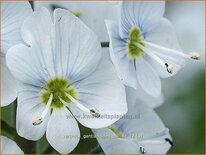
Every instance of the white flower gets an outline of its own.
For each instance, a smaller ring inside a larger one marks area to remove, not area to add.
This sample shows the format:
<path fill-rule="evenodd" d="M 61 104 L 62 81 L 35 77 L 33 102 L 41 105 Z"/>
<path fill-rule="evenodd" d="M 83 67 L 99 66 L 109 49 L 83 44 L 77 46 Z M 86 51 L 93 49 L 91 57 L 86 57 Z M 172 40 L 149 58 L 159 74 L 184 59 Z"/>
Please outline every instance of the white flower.
<path fill-rule="evenodd" d="M 92 129 L 101 147 L 106 154 L 145 154 L 165 154 L 173 144 L 169 131 L 165 126 L 153 109 L 149 107 L 144 103 L 137 99 L 133 94 L 131 90 L 127 93 L 128 113 L 119 120 L 112 125 L 106 128 L 100 129 Z"/>
<path fill-rule="evenodd" d="M 2 94 L 1 97 L 1 106 L 5 106 L 11 103 L 16 99 L 17 93 L 17 85 L 15 80 L 6 66 L 5 57 L 5 55 L 7 51 L 11 46 L 21 42 L 22 40 L 20 34 L 20 27 L 24 19 L 32 13 L 32 10 L 30 5 L 29 2 L 4 2 L 6 1 L 2 2 L 2 6 L 1 17 L 2 15 L 1 22 L 1 46 L 2 46 L 1 50 L 2 54 L 1 58 L 2 74 L 2 79 L 1 84 L 2 82 L 1 89 Z"/>
<path fill-rule="evenodd" d="M 4 136 L 1 136 L 1 154 L 24 154 L 23 152 L 14 141 Z"/>
<path fill-rule="evenodd" d="M 195 53 L 186 54 L 182 53 L 177 41 L 173 26 L 171 24 L 168 20 L 162 17 L 164 12 L 165 6 L 165 1 L 157 2 L 145 2 L 125 1 L 121 3 L 121 10 L 119 20 L 119 24 L 114 21 L 107 20 L 106 23 L 110 39 L 110 52 L 111 58 L 115 66 L 119 76 L 125 85 L 135 88 L 141 86 L 145 92 L 155 97 L 160 96 L 161 92 L 161 84 L 160 77 L 162 78 L 169 77 L 173 75 L 181 68 L 184 63 L 185 59 L 190 58 L 195 59 L 199 59 L 199 55 Z"/>
<path fill-rule="evenodd" d="M 104 1 L 100 2 L 90 1 L 85 2 L 81 1 L 67 1 L 49 2 L 35 1 L 34 4 L 34 8 L 37 9 L 42 8 L 40 7 L 45 6 L 52 10 L 52 8 L 58 7 L 67 9 L 77 16 L 89 27 L 96 33 L 100 41 L 105 42 L 109 40 L 109 39 L 104 21 L 106 19 L 110 19 L 115 20 L 113 19 L 118 19 L 118 11 L 119 7 L 117 2 Z"/>
<path fill-rule="evenodd" d="M 83 125 L 90 128 L 101 128 L 114 123 L 118 119 L 107 119 L 101 116 L 106 114 L 111 115 L 115 114 L 119 115 L 127 113 L 127 108 L 124 88 L 119 79 L 115 75 L 115 71 L 112 67 L 111 63 L 105 60 L 101 59 L 101 51 L 100 44 L 95 34 L 76 17 L 68 11 L 61 9 L 54 10 L 54 17 L 53 21 L 47 8 L 42 8 L 24 21 L 21 31 L 22 37 L 26 44 L 19 44 L 9 49 L 7 56 L 7 65 L 15 77 L 22 83 L 18 92 L 17 121 L 17 133 L 21 136 L 31 140 L 37 140 L 41 138 L 46 130 L 46 137 L 50 144 L 60 153 L 69 153 L 75 148 L 79 141 L 80 134 L 77 122 L 73 116 Z"/>

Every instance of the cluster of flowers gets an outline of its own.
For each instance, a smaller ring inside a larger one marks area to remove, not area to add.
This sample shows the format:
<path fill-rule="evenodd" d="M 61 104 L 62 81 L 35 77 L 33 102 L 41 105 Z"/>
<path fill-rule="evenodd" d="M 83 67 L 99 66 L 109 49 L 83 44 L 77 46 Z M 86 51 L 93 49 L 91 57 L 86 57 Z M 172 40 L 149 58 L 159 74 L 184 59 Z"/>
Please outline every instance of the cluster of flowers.
<path fill-rule="evenodd" d="M 97 140 L 105 153 L 154 153 L 166 153 L 173 144 L 169 131 L 164 125 L 153 109 L 162 103 L 161 82 L 160 78 L 166 78 L 175 75 L 182 67 L 186 59 L 199 59 L 199 55 L 195 53 L 186 54 L 182 52 L 177 42 L 173 27 L 169 21 L 163 17 L 165 6 L 165 2 L 138 2 L 126 1 L 119 4 L 120 13 L 118 22 L 109 20 L 105 21 L 110 40 L 109 43 L 110 58 L 109 60 L 102 55 L 101 45 L 96 34 L 71 12 L 63 9 L 54 9 L 53 17 L 45 7 L 33 12 L 29 2 L 2 2 L 2 38 L 1 42 L 2 46 L 2 107 L 12 103 L 17 97 L 17 113 L 16 128 L 17 132 L 20 136 L 30 140 L 39 140 L 46 133 L 47 140 L 54 149 L 63 154 L 69 153 L 78 145 L 80 137 L 80 132 L 77 121 L 86 127 L 91 128 L 95 135 L 106 135 L 114 138 L 101 138 L 101 136 L 97 136 Z M 16 153 L 23 153 L 15 144 L 7 138 L 2 136 L 3 146 L 2 154 L 13 150 L 5 145 L 11 145 L 16 147 Z M 125 115 L 136 116 L 140 116 L 135 119 L 113 117 L 115 118 L 100 117 L 105 115 L 112 116 L 121 116 Z M 65 138 L 65 135 L 78 135 L 74 138 Z M 129 135 L 142 135 L 141 138 L 134 136 Z"/>

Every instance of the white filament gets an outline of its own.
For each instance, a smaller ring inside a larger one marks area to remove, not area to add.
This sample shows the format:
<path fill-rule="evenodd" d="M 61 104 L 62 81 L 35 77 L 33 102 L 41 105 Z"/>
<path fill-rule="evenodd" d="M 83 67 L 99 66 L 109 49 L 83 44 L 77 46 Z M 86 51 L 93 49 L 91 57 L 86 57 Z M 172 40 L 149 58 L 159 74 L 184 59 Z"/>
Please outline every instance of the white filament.
<path fill-rule="evenodd" d="M 44 121 L 43 120 L 48 112 L 49 112 L 50 107 L 52 102 L 53 96 L 53 94 L 50 94 L 50 96 L 45 108 L 42 113 L 41 115 L 36 117 L 32 124 L 35 126 L 40 124 Z"/>
<path fill-rule="evenodd" d="M 165 65 L 168 72 L 169 73 L 173 73 L 173 66 L 170 64 L 163 62 L 159 57 L 154 54 L 152 54 L 154 53 L 150 51 L 150 50 L 138 43 L 137 42 L 137 46 L 141 49 L 146 53 L 153 59 L 161 65 L 165 67 Z"/>

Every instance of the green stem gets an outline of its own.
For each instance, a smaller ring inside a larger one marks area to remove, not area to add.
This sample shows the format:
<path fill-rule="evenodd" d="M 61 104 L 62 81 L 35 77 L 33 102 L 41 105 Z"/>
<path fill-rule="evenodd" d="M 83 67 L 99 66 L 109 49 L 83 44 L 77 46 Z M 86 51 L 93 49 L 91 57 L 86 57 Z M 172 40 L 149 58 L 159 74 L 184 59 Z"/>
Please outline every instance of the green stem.
<path fill-rule="evenodd" d="M 14 139 L 15 141 L 25 154 L 35 154 L 36 152 L 36 142 L 28 140 L 24 138 L 19 136 L 18 134 L 14 134 Z M 14 119 L 15 121 L 14 122 L 15 124 L 14 125 L 16 129 L 16 114 L 17 104 L 17 100 L 14 100 L 16 101 L 12 104 L 14 104 L 14 108 L 15 112 Z M 27 130 L 29 129 L 24 129 Z M 25 117 L 27 117 L 26 115 Z"/>
<path fill-rule="evenodd" d="M 97 145 L 97 146 L 89 151 L 88 154 L 104 154 L 103 150 L 101 149 L 100 145 Z"/>
<path fill-rule="evenodd" d="M 49 145 L 41 154 L 49 154 L 53 153 L 54 149 Z"/>

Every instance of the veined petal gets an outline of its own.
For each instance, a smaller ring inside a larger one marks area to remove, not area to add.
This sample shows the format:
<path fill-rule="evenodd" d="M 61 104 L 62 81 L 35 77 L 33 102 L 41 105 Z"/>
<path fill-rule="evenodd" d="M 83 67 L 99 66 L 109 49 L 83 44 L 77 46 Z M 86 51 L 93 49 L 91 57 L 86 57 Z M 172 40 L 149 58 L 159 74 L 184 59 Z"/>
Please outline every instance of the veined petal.
<path fill-rule="evenodd" d="M 136 154 L 138 151 L 138 145 L 134 142 L 133 141 L 121 138 L 117 138 L 119 137 L 113 132 L 109 129 L 108 128 L 105 128 L 101 129 L 94 129 L 92 130 L 95 135 L 96 136 L 99 143 L 104 152 L 104 153 L 109 154 Z"/>
<path fill-rule="evenodd" d="M 51 16 L 49 12 L 46 8 L 42 8 L 37 11 L 33 12 L 32 15 L 25 19 L 23 24 L 21 28 L 21 35 L 25 43 L 32 47 L 33 48 L 35 48 L 35 53 L 34 51 L 35 56 L 39 58 L 39 63 L 46 72 L 52 77 L 56 75 L 55 68 L 55 53 L 58 52 L 54 50 L 54 28 Z"/>
<path fill-rule="evenodd" d="M 50 119 L 49 120 L 47 128 L 46 135 L 48 141 L 54 149 L 58 151 L 59 153 L 64 154 L 70 153 L 77 145 L 79 141 L 80 137 L 80 133 L 79 128 L 77 122 L 73 117 L 69 110 L 64 107 L 65 108 L 60 109 L 56 109 L 54 108 Z M 61 124 L 58 123 L 61 122 Z"/>
<path fill-rule="evenodd" d="M 150 143 L 151 141 L 155 141 L 159 140 L 164 141 L 166 137 L 167 139 L 168 137 L 171 141 L 171 137 L 168 130 L 164 125 L 160 118 L 159 117 L 152 108 L 151 108 L 146 104 L 140 100 L 136 98 L 133 95 L 132 91 L 127 91 L 128 112 L 126 115 L 131 117 L 134 119 L 128 118 L 123 118 L 116 122 L 115 124 L 117 127 L 118 131 L 123 132 L 128 139 L 128 137 L 132 138 L 129 140 L 132 140 L 136 142 L 138 150 L 139 151 L 135 153 L 140 153 L 140 147 L 141 147 L 145 148 L 146 152 L 152 154 L 156 153 L 163 154 L 167 152 L 171 146 L 167 141 L 157 144 L 159 143 Z M 149 142 L 147 141 L 152 140 Z"/>
<path fill-rule="evenodd" d="M 121 9 L 119 21 L 119 31 L 121 38 L 127 38 L 129 34 L 130 29 L 134 26 L 138 26 L 140 28 L 143 35 L 144 36 L 146 36 L 148 32 L 149 32 L 155 28 L 159 23 L 164 13 L 165 7 L 165 2 L 163 1 L 154 1 L 156 2 L 148 1 L 145 2 L 141 1 L 123 1 L 121 4 Z"/>
<path fill-rule="evenodd" d="M 10 48 L 7 53 L 6 58 L 7 65 L 10 70 L 14 76 L 15 78 L 24 83 L 31 84 L 35 86 L 41 87 L 50 77 L 48 74 L 47 69 L 46 71 L 43 65 L 42 67 L 39 58 L 35 56 L 37 49 L 38 51 L 37 47 L 29 47 L 25 45 L 21 44 L 19 44 Z"/>
<path fill-rule="evenodd" d="M 92 30 L 91 30 L 81 21 L 71 13 L 69 11 L 61 9 L 56 9 L 54 12 L 55 34 L 55 55 L 57 71 L 57 75 L 71 78 L 73 82 L 80 80 L 88 76 L 95 70 L 97 65 L 100 60 L 101 56 L 101 49 L 100 44 L 97 37 Z"/>
<path fill-rule="evenodd" d="M 71 106 L 71 110 L 74 115 L 79 116 L 77 119 L 80 123 L 87 127 L 92 128 L 101 128 L 110 125 L 119 119 L 121 115 L 125 114 L 127 112 L 127 108 L 125 95 L 125 91 L 123 86 L 119 80 L 118 77 L 115 76 L 115 72 L 113 68 L 111 63 L 109 61 L 103 60 L 99 66 L 98 67 L 96 71 L 87 78 L 77 83 L 76 82 L 74 87 L 75 87 L 77 91 L 77 97 L 79 102 L 83 105 L 89 109 L 91 108 L 95 109 L 99 112 L 100 116 L 101 117 L 97 118 L 91 117 L 91 115 L 82 111 L 82 110 L 78 109 L 74 104 L 70 104 Z M 83 116 L 88 116 L 86 118 Z M 89 118 L 88 115 L 90 116 Z M 114 116 L 116 115 L 117 117 Z M 113 118 L 110 117 L 115 117 Z"/>
<path fill-rule="evenodd" d="M 42 123 L 36 126 L 35 126 L 32 124 L 37 117 L 40 116 L 43 111 L 45 107 L 41 102 L 39 94 L 41 90 L 40 88 L 34 86 L 23 84 L 19 86 L 19 87 L 17 107 L 17 119 L 16 123 L 17 129 L 17 133 L 21 136 L 27 139 L 32 140 L 37 140 L 41 138 L 44 134 L 46 129 L 46 127 L 49 117 L 49 113 L 46 115 Z"/>
<path fill-rule="evenodd" d="M 180 46 L 179 45 L 174 29 L 174 28 L 170 21 L 165 18 L 162 18 L 158 26 L 151 32 L 146 36 L 145 40 L 168 48 L 176 50 L 181 52 L 182 51 Z M 173 74 L 169 74 L 165 68 L 154 61 L 155 60 L 150 59 L 149 62 L 150 62 L 152 66 L 154 66 L 160 76 L 161 77 L 166 78 L 164 77 L 169 77 L 174 75 L 177 73 L 184 63 L 184 58 L 177 55 L 171 52 L 168 52 L 166 53 L 161 50 L 152 48 L 153 47 L 147 47 L 155 50 L 155 54 L 160 57 L 163 61 L 168 63 L 172 65 L 174 69 Z"/>
<path fill-rule="evenodd" d="M 126 42 L 120 38 L 119 34 L 118 33 L 118 26 L 116 22 L 107 20 L 105 22 L 107 27 L 108 35 L 109 33 L 110 43 L 110 55 L 113 63 L 116 69 L 117 74 L 121 80 L 124 84 L 131 87 L 136 88 L 136 77 L 135 73 L 134 62 L 130 59 L 129 59 L 127 55 L 127 51 Z"/>
<path fill-rule="evenodd" d="M 169 142 L 164 139 L 167 138 L 172 141 L 168 131 L 165 127 L 163 123 L 153 109 L 149 107 L 144 103 L 143 103 L 134 96 L 132 91 L 127 92 L 128 112 L 124 117 L 117 121 L 114 125 L 117 131 L 115 132 L 108 128 L 98 129 L 93 130 L 101 147 L 105 153 L 115 154 L 119 153 L 130 154 L 137 154 L 142 153 L 140 149 L 145 149 L 146 153 L 152 154 L 157 153 L 162 154 L 167 152 L 171 146 Z M 122 137 L 118 137 L 118 133 L 121 133 Z"/>
<path fill-rule="evenodd" d="M 14 141 L 4 136 L 1 136 L 1 151 L 0 153 L 3 154 L 24 154 L 24 153 Z"/>
<path fill-rule="evenodd" d="M 13 76 L 10 72 L 5 63 L 5 58 L 3 57 L 1 57 L 2 61 L 1 63 L 2 71 L 1 78 L 2 76 L 1 81 L 2 79 L 1 84 L 2 84 L 1 87 L 2 96 L 1 97 L 1 106 L 6 106 L 13 102 L 16 99 L 17 95 L 17 85 L 16 81 Z"/>
<path fill-rule="evenodd" d="M 2 17 L 1 22 L 1 36 L 2 48 L 2 52 L 5 54 L 10 47 L 14 45 L 22 42 L 22 40 L 20 34 L 20 28 L 22 24 L 24 19 L 30 15 L 31 15 L 32 11 L 32 9 L 28 1 L 22 2 L 9 2 L 3 1 L 2 4 L 2 9 L 1 13 Z"/>
<path fill-rule="evenodd" d="M 138 58 L 138 60 L 136 62 L 136 69 L 137 79 L 139 83 L 139 84 L 143 89 L 146 92 L 150 95 L 154 97 L 159 97 L 161 94 L 161 83 L 160 78 L 158 74 L 148 62 L 142 58 Z"/>

